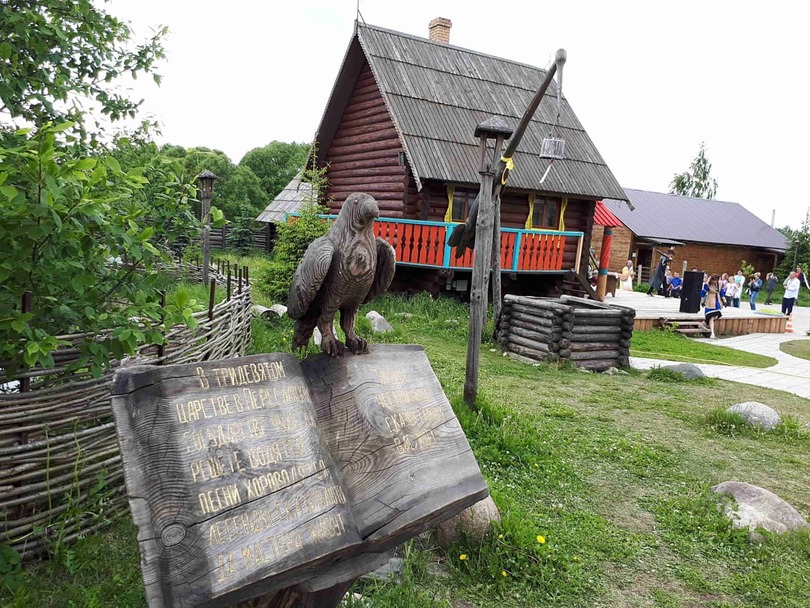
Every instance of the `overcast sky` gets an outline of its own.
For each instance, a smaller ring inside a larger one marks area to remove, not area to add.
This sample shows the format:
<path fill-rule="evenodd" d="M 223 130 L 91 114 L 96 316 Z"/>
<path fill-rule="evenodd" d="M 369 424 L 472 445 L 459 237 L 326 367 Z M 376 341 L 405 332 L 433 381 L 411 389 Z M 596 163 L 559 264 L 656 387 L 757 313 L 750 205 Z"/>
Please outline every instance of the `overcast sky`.
<path fill-rule="evenodd" d="M 716 199 L 740 203 L 769 224 L 776 209 L 776 226 L 799 227 L 810 205 L 807 190 L 810 132 L 807 66 L 810 44 L 803 3 L 778 0 L 762 3 L 729 0 L 660 2 L 619 0 L 472 2 L 468 0 L 360 0 L 360 11 L 366 23 L 426 37 L 428 21 L 439 16 L 452 19 L 451 44 L 547 68 L 557 47 L 568 51 L 563 92 L 621 186 L 666 193 L 674 173 L 686 170 L 704 140 L 719 188 Z M 108 11 L 132 23 L 136 36 L 145 37 L 155 25 L 168 25 L 167 60 L 159 70 L 165 80 L 159 88 L 139 79 L 134 93 L 145 98 L 144 108 L 162 123 L 162 140 L 187 147 L 203 145 L 225 151 L 235 163 L 249 150 L 274 140 L 310 142 L 316 130 L 353 30 L 357 0 L 231 1 L 185 0 L 113 0 L 106 5 Z M 717 226 L 718 231 L 732 231 L 734 226 Z"/>

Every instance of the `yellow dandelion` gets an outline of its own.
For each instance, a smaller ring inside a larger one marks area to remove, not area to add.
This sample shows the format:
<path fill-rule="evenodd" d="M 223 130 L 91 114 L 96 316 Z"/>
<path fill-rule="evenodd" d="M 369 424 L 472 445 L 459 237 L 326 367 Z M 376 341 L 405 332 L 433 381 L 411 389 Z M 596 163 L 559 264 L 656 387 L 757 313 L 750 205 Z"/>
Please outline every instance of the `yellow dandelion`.
<path fill-rule="evenodd" d="M 573 561 L 577 562 L 581 560 L 580 559 L 578 556 L 574 556 L 573 559 Z"/>
<path fill-rule="evenodd" d="M 506 571 L 504 570 L 503 569 L 501 573 L 503 577 L 507 577 L 508 575 Z"/>
<path fill-rule="evenodd" d="M 544 536 L 540 535 L 539 534 L 536 538 L 537 542 L 540 544 L 545 544 L 546 540 Z"/>
<path fill-rule="evenodd" d="M 504 536 L 503 534 L 499 534 L 498 537 L 499 540 L 501 540 L 505 537 Z"/>
<path fill-rule="evenodd" d="M 461 554 L 459 557 L 459 559 L 463 561 L 467 559 L 468 558 L 467 554 Z"/>
<path fill-rule="evenodd" d="M 534 463 L 534 465 L 537 469 L 539 466 L 539 464 L 538 463 Z"/>

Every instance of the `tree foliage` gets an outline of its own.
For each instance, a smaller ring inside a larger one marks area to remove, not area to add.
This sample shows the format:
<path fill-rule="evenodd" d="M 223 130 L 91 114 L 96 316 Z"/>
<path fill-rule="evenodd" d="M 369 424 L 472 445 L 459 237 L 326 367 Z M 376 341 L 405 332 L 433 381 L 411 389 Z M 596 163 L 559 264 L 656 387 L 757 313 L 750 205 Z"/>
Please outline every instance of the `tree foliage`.
<path fill-rule="evenodd" d="M 691 164 L 689 170 L 675 175 L 670 185 L 670 193 L 696 198 L 713 199 L 716 194 L 718 185 L 716 180 L 710 176 L 712 164 L 707 160 L 705 144 L 701 142 L 698 154 Z"/>
<path fill-rule="evenodd" d="M 328 223 L 322 216 L 329 210 L 319 203 L 321 194 L 326 191 L 327 182 L 325 169 L 311 167 L 302 172 L 302 180 L 312 186 L 302 204 L 298 216 L 277 225 L 277 238 L 275 242 L 272 262 L 262 268 L 257 280 L 263 290 L 276 302 L 286 302 L 294 274 L 308 247 L 315 239 L 324 235 L 328 229 Z"/>
<path fill-rule="evenodd" d="M 187 149 L 177 146 L 164 146 L 162 152 L 167 156 L 180 159 L 185 167 L 185 178 L 192 181 L 204 170 L 209 170 L 218 176 L 212 196 L 212 204 L 222 211 L 226 218 L 234 219 L 249 209 L 255 219 L 267 205 L 268 198 L 261 185 L 260 181 L 248 166 L 235 166 L 224 152 L 203 147 Z"/>
<path fill-rule="evenodd" d="M 150 184 L 141 166 L 125 171 L 114 155 L 74 156 L 71 142 L 60 137 L 73 126 L 69 123 L 54 125 L 48 123 L 39 129 L 19 131 L 6 139 L 15 143 L 0 150 L 0 238 L 5 254 L 0 263 L 0 357 L 11 371 L 38 365 L 54 367 L 52 353 L 60 344 L 57 335 L 88 332 L 91 336 L 81 346 L 82 357 L 77 366 L 87 366 L 98 375 L 112 354 L 116 359 L 132 353 L 142 343 L 162 343 L 162 330 L 178 321 L 193 323 L 190 308 L 171 309 L 164 319 L 153 287 L 158 275 L 150 270 L 167 257 L 155 244 L 155 233 L 168 234 L 166 223 L 186 214 L 193 187 L 178 180 L 164 167 L 159 174 L 160 211 L 143 202 L 142 191 Z M 33 311 L 24 313 L 20 307 L 24 292 L 32 293 Z"/>
<path fill-rule="evenodd" d="M 810 210 L 808 210 L 804 221 L 799 229 L 793 229 L 789 227 L 780 228 L 780 232 L 788 239 L 788 248 L 785 253 L 785 257 L 779 266 L 777 272 L 780 279 L 786 278 L 789 273 L 795 269 L 797 265 L 802 267 L 803 271 L 809 274 L 810 268 Z"/>
<path fill-rule="evenodd" d="M 127 24 L 97 8 L 91 0 L 3 0 L 0 6 L 0 122 L 20 126 L 20 122 L 38 125 L 51 121 L 61 122 L 72 121 L 81 131 L 86 127 L 84 119 L 90 106 L 112 120 L 135 116 L 140 102 L 133 101 L 112 85 L 123 75 L 135 77 L 139 74 L 152 72 L 156 62 L 165 56 L 161 41 L 167 30 L 161 27 L 150 39 L 134 44 Z M 151 75 L 158 83 L 160 78 L 156 73 Z"/>
<path fill-rule="evenodd" d="M 274 199 L 303 167 L 310 149 L 310 145 L 302 143 L 289 143 L 273 141 L 265 146 L 253 149 L 246 153 L 240 162 L 240 167 L 249 167 L 258 178 L 265 193 L 270 200 Z"/>
<path fill-rule="evenodd" d="M 135 116 L 139 104 L 114 87 L 119 77 L 153 73 L 155 62 L 163 56 L 161 29 L 145 43 L 133 43 L 129 27 L 88 0 L 0 0 L 0 244 L 0 360 L 6 374 L 34 366 L 54 367 L 53 351 L 60 346 L 60 334 L 82 334 L 87 336 L 79 346 L 80 359 L 72 365 L 99 374 L 112 357 L 120 358 L 146 343 L 160 344 L 165 330 L 176 322 L 194 323 L 189 304 L 180 297 L 161 310 L 154 288 L 160 279 L 155 267 L 167 259 L 167 248 L 178 247 L 199 230 L 189 202 L 195 191 L 178 159 L 160 156 L 149 143 L 121 138 L 110 147 L 106 121 Z M 32 310 L 23 312 L 21 303 L 26 292 L 32 294 Z"/>

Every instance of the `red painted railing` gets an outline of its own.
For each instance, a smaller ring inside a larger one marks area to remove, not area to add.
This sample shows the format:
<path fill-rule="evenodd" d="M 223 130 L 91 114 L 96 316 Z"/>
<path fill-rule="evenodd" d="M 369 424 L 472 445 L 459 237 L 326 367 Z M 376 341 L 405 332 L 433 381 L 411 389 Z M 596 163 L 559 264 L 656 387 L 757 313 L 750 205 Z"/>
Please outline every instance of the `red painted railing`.
<path fill-rule="evenodd" d="M 468 249 L 461 258 L 455 258 L 455 251 L 445 244 L 454 224 L 406 219 L 380 218 L 374 223 L 374 234 L 392 244 L 396 252 L 397 262 L 401 264 L 456 269 L 468 269 L 473 267 L 474 252 Z M 505 228 L 501 231 L 501 267 L 504 272 L 563 272 L 563 258 L 567 238 L 576 238 L 581 248 L 583 233 Z"/>

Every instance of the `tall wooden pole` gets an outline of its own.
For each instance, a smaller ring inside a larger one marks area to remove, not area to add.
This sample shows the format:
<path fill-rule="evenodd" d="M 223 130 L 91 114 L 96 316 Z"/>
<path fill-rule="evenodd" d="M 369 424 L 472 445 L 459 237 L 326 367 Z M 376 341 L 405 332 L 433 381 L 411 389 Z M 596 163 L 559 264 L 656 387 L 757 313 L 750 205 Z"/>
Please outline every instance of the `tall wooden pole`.
<path fill-rule="evenodd" d="M 481 340 L 484 316 L 487 306 L 487 294 L 485 288 L 485 277 L 490 269 L 492 245 L 492 238 L 481 239 L 474 251 L 474 260 L 470 301 L 469 333 L 464 390 L 464 400 L 469 407 L 474 409 L 478 388 L 478 378 Z M 481 185 L 479 194 L 478 227 L 482 234 L 491 235 L 494 223 L 492 199 L 492 186 L 494 174 L 489 162 L 481 173 Z"/>
<path fill-rule="evenodd" d="M 199 186 L 201 209 L 202 235 L 202 247 L 203 266 L 202 279 L 204 285 L 208 285 L 209 281 L 210 247 L 210 220 L 211 200 L 214 181 L 219 178 L 211 171 L 205 170 L 197 177 Z"/>

